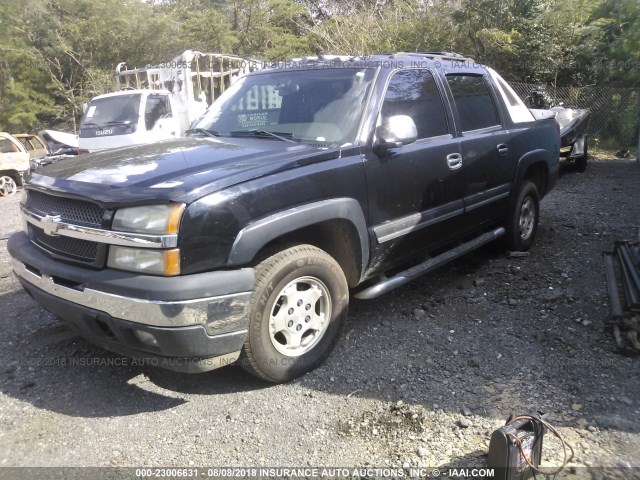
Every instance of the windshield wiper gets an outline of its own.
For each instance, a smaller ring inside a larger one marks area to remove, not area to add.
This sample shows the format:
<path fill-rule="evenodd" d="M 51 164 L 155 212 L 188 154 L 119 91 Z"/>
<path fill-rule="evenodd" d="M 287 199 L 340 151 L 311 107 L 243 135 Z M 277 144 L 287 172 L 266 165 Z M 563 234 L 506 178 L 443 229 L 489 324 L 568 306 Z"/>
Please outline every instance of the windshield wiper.
<path fill-rule="evenodd" d="M 297 143 L 292 138 L 294 134 L 286 132 L 272 132 L 264 130 L 250 130 L 246 131 L 242 130 L 240 131 L 234 131 L 230 132 L 230 135 L 235 136 L 249 136 L 247 135 L 256 136 L 274 138 L 278 139 L 285 142 Z"/>
<path fill-rule="evenodd" d="M 110 121 L 108 121 L 103 124 L 106 125 L 124 125 L 124 124 L 128 125 L 132 124 L 128 121 L 114 120 Z"/>
<path fill-rule="evenodd" d="M 197 133 L 205 135 L 205 136 L 214 137 L 220 136 L 220 133 L 215 131 L 209 130 L 202 128 L 199 127 L 195 128 L 189 129 L 185 131 L 185 134 L 190 134 L 192 133 L 197 134 Z"/>
<path fill-rule="evenodd" d="M 92 122 L 86 122 L 82 123 L 80 128 L 86 128 L 84 127 L 94 128 L 99 127 L 101 126 L 97 124 Z"/>

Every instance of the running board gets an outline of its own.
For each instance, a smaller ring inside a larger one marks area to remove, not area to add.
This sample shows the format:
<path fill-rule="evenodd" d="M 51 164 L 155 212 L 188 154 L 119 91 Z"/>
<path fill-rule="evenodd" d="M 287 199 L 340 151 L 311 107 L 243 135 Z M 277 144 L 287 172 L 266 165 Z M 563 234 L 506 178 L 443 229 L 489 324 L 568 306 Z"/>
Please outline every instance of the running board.
<path fill-rule="evenodd" d="M 390 291 L 453 260 L 498 238 L 505 234 L 505 229 L 501 227 L 484 234 L 443 253 L 424 262 L 373 285 L 356 294 L 354 298 L 363 299 L 373 299 Z"/>

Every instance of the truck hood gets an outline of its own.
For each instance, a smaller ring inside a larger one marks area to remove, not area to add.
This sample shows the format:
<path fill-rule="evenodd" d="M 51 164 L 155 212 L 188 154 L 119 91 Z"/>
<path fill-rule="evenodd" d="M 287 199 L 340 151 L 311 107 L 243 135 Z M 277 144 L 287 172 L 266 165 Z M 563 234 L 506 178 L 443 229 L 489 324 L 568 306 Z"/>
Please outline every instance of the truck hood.
<path fill-rule="evenodd" d="M 59 192 L 67 195 L 91 198 L 106 208 L 117 205 L 143 203 L 164 199 L 189 203 L 199 197 L 233 185 L 266 175 L 313 163 L 341 157 L 341 148 L 320 148 L 309 145 L 284 142 L 273 139 L 187 137 L 145 145 L 115 149 L 82 155 L 57 162 L 33 173 L 30 180 L 30 186 Z"/>

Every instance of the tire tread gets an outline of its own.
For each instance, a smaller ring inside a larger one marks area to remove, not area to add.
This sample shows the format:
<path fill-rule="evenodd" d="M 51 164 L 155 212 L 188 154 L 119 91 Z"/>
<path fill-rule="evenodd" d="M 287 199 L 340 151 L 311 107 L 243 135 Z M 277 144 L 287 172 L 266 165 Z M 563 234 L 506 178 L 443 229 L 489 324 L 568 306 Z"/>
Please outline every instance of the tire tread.
<path fill-rule="evenodd" d="M 332 257 L 322 250 L 311 245 L 304 244 L 302 245 L 295 245 L 280 251 L 264 259 L 255 266 L 255 282 L 251 301 L 250 310 L 252 312 L 254 308 L 254 304 L 257 300 L 256 292 L 265 287 L 270 279 L 272 271 L 280 269 L 282 264 L 286 264 L 297 256 L 304 256 L 311 254 L 325 257 L 335 262 Z M 252 350 L 249 332 L 243 346 L 240 357 L 242 367 L 251 374 L 263 380 L 274 383 L 281 381 L 270 376 L 260 367 L 255 355 Z M 327 355 L 331 352 L 331 348 L 327 351 Z"/>

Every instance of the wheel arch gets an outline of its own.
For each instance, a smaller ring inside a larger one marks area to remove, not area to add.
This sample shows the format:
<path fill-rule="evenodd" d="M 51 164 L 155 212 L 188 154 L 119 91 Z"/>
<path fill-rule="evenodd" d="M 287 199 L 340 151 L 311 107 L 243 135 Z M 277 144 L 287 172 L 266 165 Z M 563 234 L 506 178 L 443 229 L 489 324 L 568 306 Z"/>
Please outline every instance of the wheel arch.
<path fill-rule="evenodd" d="M 536 185 L 541 199 L 549 192 L 551 186 L 549 182 L 550 169 L 548 159 L 549 152 L 545 150 L 535 150 L 524 155 L 519 161 L 516 178 L 516 187 L 515 191 L 518 192 L 524 181 L 531 181 Z"/>
<path fill-rule="evenodd" d="M 313 245 L 325 251 L 335 259 L 341 267 L 350 286 L 356 286 L 360 281 L 369 262 L 369 241 L 364 214 L 358 201 L 351 198 L 336 198 L 302 205 L 273 214 L 248 224 L 237 234 L 228 259 L 228 265 L 237 266 L 251 263 L 261 252 L 277 250 L 278 247 L 295 243 L 304 243 Z"/>
<path fill-rule="evenodd" d="M 7 169 L 1 170 L 0 168 L 0 176 L 8 176 L 12 178 L 16 183 L 19 187 L 23 185 L 22 176 L 17 170 L 11 169 Z"/>

